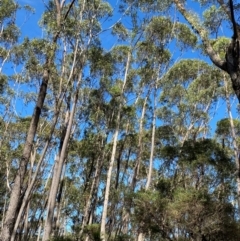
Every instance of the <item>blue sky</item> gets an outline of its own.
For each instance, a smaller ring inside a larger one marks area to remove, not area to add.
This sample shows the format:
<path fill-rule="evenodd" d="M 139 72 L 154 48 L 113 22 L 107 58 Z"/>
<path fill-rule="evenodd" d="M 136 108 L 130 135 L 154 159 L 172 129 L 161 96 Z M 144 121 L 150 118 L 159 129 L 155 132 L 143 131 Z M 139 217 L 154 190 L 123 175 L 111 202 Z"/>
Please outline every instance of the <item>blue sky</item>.
<path fill-rule="evenodd" d="M 30 15 L 23 11 L 20 11 L 18 17 L 18 23 L 21 29 L 22 33 L 22 40 L 24 37 L 35 38 L 41 38 L 43 34 L 42 29 L 38 25 L 38 23 L 44 10 L 44 2 L 48 2 L 43 0 L 18 0 L 18 3 L 23 6 L 27 4 L 34 8 L 35 12 L 30 14 Z M 217 111 L 214 117 L 211 122 L 211 126 L 214 131 L 216 122 L 222 118 L 226 118 L 227 116 L 225 103 L 221 102 Z M 113 15 L 112 21 L 106 21 L 103 26 L 107 28 L 111 26 L 113 21 L 117 21 L 121 16 L 117 11 L 117 6 L 119 3 L 119 1 L 110 0 L 112 1 L 108 1 L 115 10 Z M 108 49 L 112 47 L 115 44 L 117 44 L 116 40 L 112 38 L 110 32 L 104 32 L 104 47 Z M 201 58 L 200 54 L 191 50 L 187 51 L 182 57 L 185 58 Z M 232 104 L 233 115 L 236 119 L 237 115 L 235 110 L 237 102 L 235 98 L 235 102 Z M 195 4 L 191 4 L 189 5 L 194 11 L 198 12 L 201 10 L 197 9 Z M 225 28 L 222 30 L 224 34 L 229 33 L 228 29 Z M 180 22 L 184 18 L 180 17 Z M 210 62 L 209 60 L 206 61 Z M 30 115 L 30 109 L 29 112 Z"/>
<path fill-rule="evenodd" d="M 38 23 L 44 10 L 44 5 L 42 0 L 18 0 L 18 3 L 22 6 L 27 5 L 31 6 L 34 10 L 34 13 L 28 13 L 27 15 L 25 11 L 19 11 L 18 21 L 20 28 L 21 26 L 22 36 L 23 38 L 26 37 L 34 38 L 35 37 L 37 38 L 42 36 L 42 30 L 39 28 Z"/>

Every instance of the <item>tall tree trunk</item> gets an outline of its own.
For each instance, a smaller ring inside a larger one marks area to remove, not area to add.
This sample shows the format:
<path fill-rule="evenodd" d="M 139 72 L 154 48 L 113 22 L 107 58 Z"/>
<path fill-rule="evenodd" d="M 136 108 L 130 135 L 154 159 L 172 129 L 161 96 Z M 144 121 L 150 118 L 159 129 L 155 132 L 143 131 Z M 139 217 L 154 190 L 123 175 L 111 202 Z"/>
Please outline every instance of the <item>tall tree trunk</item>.
<path fill-rule="evenodd" d="M 26 209 L 24 220 L 24 224 L 23 229 L 24 230 L 23 235 L 23 240 L 27 240 L 28 234 L 29 225 L 28 227 L 29 222 L 28 219 L 30 206 L 30 202 L 28 202 Z M 37 149 L 36 151 L 38 144 L 38 140 L 36 144 L 36 145 L 33 150 L 32 152 L 31 159 L 31 167 L 29 171 L 29 175 L 28 186 L 30 185 L 32 177 L 33 171 L 34 163 L 36 159 L 36 157 Z"/>
<path fill-rule="evenodd" d="M 29 213 L 30 203 L 28 203 L 25 214 L 24 223 L 23 231 L 24 229 L 23 235 L 23 239 L 24 241 L 27 240 L 29 229 L 28 231 L 29 227 L 28 225 L 29 223 L 28 219 Z"/>
<path fill-rule="evenodd" d="M 107 212 L 109 196 L 110 186 L 112 171 L 115 158 L 117 143 L 118 136 L 120 123 L 120 117 L 121 113 L 120 111 L 121 107 L 121 103 L 118 112 L 117 121 L 117 125 L 113 138 L 113 144 L 111 157 L 109 167 L 107 174 L 107 177 L 105 191 L 104 202 L 102 214 L 101 225 L 100 231 L 101 239 L 102 241 L 106 241 L 106 233 L 105 229 L 106 225 Z"/>
<path fill-rule="evenodd" d="M 131 189 L 134 191 L 136 184 L 139 172 L 140 165 L 142 153 L 142 148 L 143 130 L 143 124 L 145 116 L 147 101 L 149 97 L 149 95 L 150 91 L 145 98 L 144 101 L 142 109 L 142 111 L 139 124 L 139 136 L 138 141 L 137 154 L 136 163 L 134 169 L 134 171 L 131 183 Z"/>
<path fill-rule="evenodd" d="M 111 157 L 108 171 L 107 173 L 107 177 L 105 191 L 103 208 L 101 222 L 100 233 L 100 237 L 102 241 L 106 241 L 106 224 L 107 212 L 109 196 L 110 186 L 111 179 L 112 173 L 116 152 L 117 142 L 119 132 L 120 124 L 120 120 L 122 108 L 123 96 L 124 91 L 127 80 L 128 73 L 130 66 L 131 57 L 131 53 L 129 51 L 126 64 L 124 79 L 121 94 L 121 100 L 118 111 L 117 116 L 116 122 L 117 124 L 115 132 L 113 138 L 113 144 Z"/>
<path fill-rule="evenodd" d="M 42 81 L 38 95 L 36 104 L 28 131 L 22 154 L 18 171 L 14 180 L 14 184 L 11 191 L 9 204 L 7 212 L 5 218 L 2 232 L 0 237 L 0 241 L 9 241 L 13 230 L 17 214 L 21 204 L 26 187 L 23 185 L 26 179 L 26 175 L 27 167 L 31 153 L 34 140 L 36 134 L 39 121 L 40 117 L 47 91 L 48 83 L 50 76 L 51 66 L 55 55 L 56 45 L 58 39 L 60 34 L 60 28 L 61 8 L 62 4 L 60 4 L 59 0 L 55 0 L 56 8 L 57 12 L 56 16 L 58 29 L 59 29 L 54 36 L 53 39 L 52 49 L 50 50 L 45 62 L 45 69 L 44 69 Z"/>
<path fill-rule="evenodd" d="M 78 96 L 80 85 L 82 78 L 82 73 L 80 70 L 78 81 L 76 87 L 76 91 L 72 108 L 70 115 L 68 124 L 64 140 L 62 146 L 60 155 L 57 159 L 55 165 L 52 181 L 51 188 L 49 194 L 47 209 L 47 213 L 46 218 L 44 230 L 43 241 L 49 241 L 52 230 L 54 213 L 54 211 L 56 202 L 56 198 L 62 172 L 63 166 L 65 160 L 67 149 L 68 144 L 72 128 L 75 111 L 78 100 Z"/>
<path fill-rule="evenodd" d="M 14 180 L 14 184 L 11 191 L 10 200 L 3 227 L 2 233 L 0 239 L 0 241 L 9 241 L 13 230 L 17 213 L 22 201 L 22 197 L 25 191 L 24 183 L 26 176 L 27 167 L 31 153 L 32 148 L 40 117 L 47 90 L 48 83 L 50 71 L 50 60 L 47 60 L 48 69 L 45 69 L 43 78 L 42 82 L 38 96 L 37 102 L 32 118 L 24 147 L 23 154 L 21 158 L 20 165 L 16 176 Z"/>
<path fill-rule="evenodd" d="M 13 231 L 11 235 L 11 241 L 14 241 L 15 239 L 16 232 L 20 221 L 24 212 L 25 209 L 30 199 L 31 195 L 33 189 L 41 166 L 46 154 L 54 132 L 58 119 L 63 99 L 65 95 L 65 91 L 64 93 L 60 94 L 59 95 L 57 106 L 56 106 L 54 119 L 50 129 L 50 132 L 42 152 L 41 156 L 39 160 L 34 174 L 30 182 L 24 195 L 24 197 L 15 223 Z"/>
<path fill-rule="evenodd" d="M 56 213 L 56 217 L 54 219 L 55 232 L 54 236 L 59 236 L 60 234 L 60 227 L 61 221 L 60 223 L 61 217 L 61 211 L 62 197 L 64 192 L 63 187 L 64 189 L 64 181 L 66 166 L 66 162 L 65 160 L 63 167 L 61 179 L 59 187 L 59 192 L 58 190 L 57 198 L 56 209 L 57 209 Z"/>
<path fill-rule="evenodd" d="M 91 186 L 90 192 L 85 206 L 84 214 L 82 223 L 80 232 L 79 235 L 81 239 L 81 237 L 83 232 L 89 218 L 90 210 L 92 199 L 95 193 L 95 191 L 99 182 L 101 169 L 102 167 L 101 163 L 103 162 L 103 159 L 105 155 L 103 153 L 102 157 L 100 157 L 97 159 L 96 168 L 93 180 Z"/>
<path fill-rule="evenodd" d="M 151 144 L 151 148 L 149 162 L 149 168 L 148 173 L 147 180 L 145 188 L 145 190 L 148 190 L 150 186 L 151 182 L 152 173 L 153 163 L 154 152 L 155 144 L 155 139 L 156 121 L 156 110 L 157 100 L 156 95 L 157 91 L 157 87 L 156 85 L 154 89 L 153 108 L 153 112 L 152 127 Z M 144 239 L 144 234 L 141 232 L 139 232 L 137 240 L 139 241 L 143 241 Z"/>
<path fill-rule="evenodd" d="M 145 116 L 147 101 L 149 97 L 150 91 L 149 91 L 146 97 L 145 97 L 143 105 L 140 119 L 139 124 L 139 134 L 137 150 L 136 165 L 135 163 L 134 171 L 130 186 L 131 190 L 134 191 L 137 181 L 137 177 L 138 177 L 141 160 L 142 152 L 142 148 L 143 130 L 143 125 Z M 122 229 L 121 227 L 122 232 L 126 234 L 127 233 L 130 214 L 130 211 L 132 203 L 130 201 L 129 207 L 123 207 L 123 211 L 122 217 L 123 215 L 122 225 Z"/>
<path fill-rule="evenodd" d="M 150 186 L 151 182 L 152 175 L 153 161 L 154 155 L 155 143 L 155 139 L 156 121 L 156 110 L 157 100 L 156 96 L 157 92 L 157 86 L 155 86 L 153 96 L 154 94 L 153 103 L 153 112 L 152 127 L 151 144 L 150 156 L 149 161 L 149 168 L 148 173 L 147 180 L 145 188 L 145 190 L 148 190 Z M 141 232 L 139 232 L 137 240 L 139 241 L 143 241 L 145 235 Z"/>
<path fill-rule="evenodd" d="M 156 115 L 157 97 L 156 98 L 157 90 L 157 86 L 155 86 L 153 104 L 153 113 L 152 128 L 151 145 L 151 149 L 149 163 L 149 167 L 147 181 L 145 188 L 145 190 L 148 190 L 150 186 L 151 182 L 152 175 L 153 161 L 154 155 L 155 143 L 155 139 L 156 121 Z"/>

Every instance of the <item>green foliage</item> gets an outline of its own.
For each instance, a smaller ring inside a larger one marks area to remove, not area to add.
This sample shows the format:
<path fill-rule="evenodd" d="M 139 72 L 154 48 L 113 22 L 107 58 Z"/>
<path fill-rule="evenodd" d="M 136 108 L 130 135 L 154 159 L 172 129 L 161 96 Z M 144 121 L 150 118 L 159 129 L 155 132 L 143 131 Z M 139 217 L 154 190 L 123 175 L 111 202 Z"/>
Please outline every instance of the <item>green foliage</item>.
<path fill-rule="evenodd" d="M 222 21 L 226 19 L 226 17 L 225 13 L 222 8 L 218 8 L 216 5 L 212 5 L 212 6 L 205 10 L 203 14 L 204 20 L 204 24 L 207 28 L 211 30 L 212 33 L 217 33 L 222 23 Z"/>
<path fill-rule="evenodd" d="M 91 241 L 101 241 L 100 234 L 100 225 L 98 224 L 90 224 L 92 225 L 87 225 L 84 229 L 84 233 L 88 235 Z"/>
<path fill-rule="evenodd" d="M 214 50 L 218 53 L 221 59 L 223 60 L 225 59 L 225 55 L 226 55 L 225 51 L 229 45 L 231 41 L 231 39 L 229 38 L 224 37 L 220 37 L 215 40 L 214 40 L 212 45 Z"/>
<path fill-rule="evenodd" d="M 223 136 L 225 136 L 231 135 L 231 127 L 230 120 L 227 118 L 223 119 L 221 119 L 221 120 L 217 122 L 217 126 L 216 133 L 217 135 L 225 137 Z M 238 135 L 240 134 L 240 121 L 236 119 L 234 119 L 233 122 L 234 128 L 237 136 Z"/>
<path fill-rule="evenodd" d="M 70 237 L 55 237 L 51 238 L 51 241 L 73 241 L 74 239 Z"/>
<path fill-rule="evenodd" d="M 133 241 L 134 239 L 131 235 L 125 234 L 119 234 L 121 235 L 117 235 L 114 239 L 110 238 L 111 241 L 124 241 L 128 240 L 129 241 Z"/>
<path fill-rule="evenodd" d="M 1 23 L 7 18 L 13 17 L 12 16 L 15 12 L 17 10 L 18 6 L 13 0 L 1 0 L 0 5 L 0 21 Z"/>
<path fill-rule="evenodd" d="M 178 43 L 184 48 L 188 47 L 192 47 L 192 48 L 196 45 L 197 41 L 197 39 L 196 35 L 192 33 L 192 32 L 187 25 L 180 23 L 174 24 L 169 18 L 161 17 L 154 17 L 148 26 L 146 30 L 146 34 L 147 34 L 146 38 L 150 41 L 154 42 L 158 45 L 162 46 L 165 43 L 169 43 L 175 36 L 176 38 Z"/>
<path fill-rule="evenodd" d="M 127 40 L 128 36 L 128 32 L 126 28 L 121 24 L 123 23 L 118 23 L 116 24 L 115 24 L 112 30 L 112 34 L 115 35 L 117 35 L 119 39 L 119 40 L 123 41 Z"/>
<path fill-rule="evenodd" d="M 5 75 L 0 74 L 0 93 L 1 95 L 6 87 L 7 83 L 7 76 Z"/>
<path fill-rule="evenodd" d="M 115 160 L 112 167 L 105 234 L 109 241 L 134 240 L 139 233 L 144 233 L 146 240 L 177 241 L 203 240 L 220 241 L 239 239 L 239 218 L 236 211 L 236 187 L 231 126 L 228 119 L 220 120 L 217 124 L 216 137 L 209 128 L 214 128 L 210 121 L 218 109 L 216 103 L 224 97 L 222 80 L 225 74 L 201 59 L 186 59 L 193 51 L 196 58 L 201 54 L 197 45 L 199 40 L 188 24 L 180 22 L 182 18 L 172 7 L 172 0 L 129 0 L 119 1 L 112 7 L 109 1 L 62 1 L 63 5 L 58 19 L 55 0 L 48 1 L 40 23 L 44 34 L 39 38 L 26 37 L 21 41 L 19 28 L 14 24 L 19 22 L 17 11 L 20 7 L 11 0 L 1 0 L 0 5 L 0 138 L 0 154 L 1 158 L 0 179 L 3 184 L 0 188 L 1 220 L 8 206 L 9 193 L 14 184 L 14 177 L 17 173 L 38 93 L 44 75 L 48 81 L 46 98 L 42 109 L 39 123 L 32 147 L 31 159 L 24 168 L 27 170 L 22 193 L 36 174 L 36 181 L 31 194 L 28 208 L 29 234 L 35 234 L 41 219 L 45 219 L 46 202 L 54 175 L 51 170 L 58 167 L 53 162 L 63 151 L 62 146 L 66 128 L 71 136 L 66 140 L 65 166 L 62 171 L 62 196 L 58 194 L 56 198 L 58 202 L 54 211 L 59 229 L 54 230 L 54 241 L 84 240 L 88 237 L 90 241 L 100 241 L 100 227 L 106 182 L 111 156 Z M 200 27 L 205 38 L 209 32 L 217 34 L 219 26 L 226 16 L 214 1 L 197 1 L 204 5 L 204 25 L 196 15 L 187 12 L 194 23 L 194 27 Z M 225 61 L 225 50 L 231 39 L 224 37 L 215 37 L 210 43 L 221 59 Z M 36 173 L 36 168 L 47 140 L 49 144 L 40 171 Z M 153 164 L 150 188 L 145 187 L 150 169 L 151 148 L 153 151 Z M 115 155 L 113 151 L 113 136 L 119 126 Z M 233 120 L 236 134 L 240 134 L 240 125 L 238 120 Z M 18 229 L 20 234 L 26 233 L 22 222 Z M 57 122 L 52 133 L 52 123 L 56 117 Z M 60 236 L 64 233 L 72 232 L 70 236 Z M 53 36 L 58 36 L 58 40 L 53 43 Z M 71 127 L 70 114 L 71 110 L 73 119 Z M 120 124 L 116 121 L 120 112 Z M 120 16 L 116 10 L 120 6 Z M 156 113 L 156 123 L 152 122 Z M 89 210 L 85 209 L 89 203 Z"/>
<path fill-rule="evenodd" d="M 174 28 L 174 31 L 176 35 L 177 40 L 182 48 L 186 48 L 190 47 L 191 48 L 195 48 L 195 47 L 197 43 L 197 36 L 194 34 L 193 33 L 187 25 L 183 24 L 177 23 L 175 29 L 176 27 L 176 31 Z"/>

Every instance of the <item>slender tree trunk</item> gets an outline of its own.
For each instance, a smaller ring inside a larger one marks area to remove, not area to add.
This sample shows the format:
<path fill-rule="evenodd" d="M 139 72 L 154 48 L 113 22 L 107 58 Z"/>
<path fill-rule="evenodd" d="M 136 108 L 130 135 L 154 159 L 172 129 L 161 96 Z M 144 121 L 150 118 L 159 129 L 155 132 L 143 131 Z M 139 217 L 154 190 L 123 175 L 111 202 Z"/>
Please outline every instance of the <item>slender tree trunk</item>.
<path fill-rule="evenodd" d="M 59 115 L 62 102 L 64 94 L 63 95 L 59 102 L 58 101 L 58 105 L 56 108 L 55 116 L 51 127 L 50 132 L 44 147 L 40 158 L 39 160 L 34 174 L 29 185 L 28 186 L 23 199 L 21 207 L 18 213 L 18 214 L 14 227 L 11 237 L 11 241 L 14 241 L 15 239 L 16 232 L 25 209 L 30 199 L 33 188 L 35 183 L 41 166 L 47 152 L 47 150 L 51 141 L 52 136 L 56 126 Z"/>
<path fill-rule="evenodd" d="M 59 158 L 57 158 L 55 165 L 55 169 L 53 175 L 51 187 L 49 194 L 47 210 L 47 214 L 45 224 L 44 230 L 43 241 L 48 241 L 50 238 L 50 234 L 51 236 L 53 222 L 54 212 L 56 202 L 56 198 L 60 180 L 61 175 L 63 166 L 65 160 L 67 149 L 68 144 L 72 128 L 74 116 L 78 99 L 78 96 L 80 85 L 82 78 L 82 72 L 80 71 L 77 85 L 76 86 L 76 92 L 74 97 L 74 101 L 70 115 L 66 133 Z"/>
<path fill-rule="evenodd" d="M 37 241 L 40 241 L 41 232 L 42 228 L 42 223 L 41 221 L 37 232 L 38 233 L 37 237 Z"/>
<path fill-rule="evenodd" d="M 107 214 L 108 202 L 109 198 L 110 184 L 112 172 L 114 162 L 115 158 L 117 143 L 117 142 L 119 130 L 120 123 L 119 125 L 120 119 L 120 107 L 119 109 L 117 119 L 117 126 L 114 134 L 113 141 L 113 145 L 111 157 L 108 171 L 107 176 L 107 178 L 105 190 L 104 202 L 102 216 L 101 223 L 101 227 L 100 231 L 101 235 L 101 240 L 104 241 L 106 240 L 106 233 L 105 231 Z"/>
<path fill-rule="evenodd" d="M 157 88 L 156 86 L 154 92 L 153 108 L 153 112 L 152 129 L 151 144 L 151 148 L 149 162 L 149 167 L 147 180 L 145 188 L 145 190 L 148 190 L 150 186 L 151 182 L 152 172 L 153 165 L 153 161 L 155 145 L 155 139 L 156 121 L 156 108 L 157 100 L 156 96 Z M 138 235 L 138 241 L 143 241 L 144 239 L 144 235 L 141 231 Z"/>
<path fill-rule="evenodd" d="M 101 167 L 100 162 L 102 162 L 101 157 L 97 159 L 96 168 L 94 176 L 91 187 L 90 191 L 85 207 L 84 215 L 82 223 L 81 228 L 79 235 L 81 237 L 85 226 L 86 226 L 89 216 L 91 204 L 93 195 L 94 195 L 94 191 L 96 188 L 96 184 L 100 181 L 98 181 L 100 177 Z"/>
<path fill-rule="evenodd" d="M 82 221 L 81 228 L 79 233 L 79 237 L 81 240 L 84 229 L 87 224 L 90 224 L 90 220 L 88 219 L 92 219 L 93 214 L 97 200 L 98 187 L 99 185 L 100 177 L 104 159 L 106 154 L 106 149 L 103 147 L 105 147 L 107 142 L 107 138 L 108 134 L 106 132 L 106 138 L 102 138 L 101 141 L 101 142 L 98 148 L 98 153 L 99 151 L 100 155 L 97 159 L 96 163 L 94 163 L 93 161 L 92 166 L 94 165 L 95 167 L 95 171 L 90 190 L 85 206 L 83 219 Z M 86 240 L 90 239 L 89 238 L 87 235 Z M 97 118 L 95 119 L 98 119 L 98 110 L 97 113 Z"/>
<path fill-rule="evenodd" d="M 121 94 L 121 100 L 118 111 L 116 123 L 117 123 L 116 129 L 113 138 L 113 144 L 111 157 L 109 167 L 107 174 L 107 177 L 105 191 L 103 208 L 102 215 L 100 231 L 100 237 L 102 241 L 106 241 L 106 233 L 105 228 L 106 230 L 106 224 L 107 212 L 109 196 L 110 186 L 112 171 L 114 163 L 116 153 L 117 141 L 119 132 L 120 124 L 121 111 L 122 107 L 123 95 L 127 79 L 128 72 L 129 70 L 131 57 L 131 53 L 129 52 L 128 54 L 126 66 L 124 79 Z"/>
<path fill-rule="evenodd" d="M 130 186 L 132 191 L 134 191 L 136 185 L 137 179 L 139 172 L 140 165 L 141 161 L 142 149 L 143 129 L 143 125 L 145 116 L 147 101 L 149 97 L 150 92 L 149 91 L 146 97 L 145 97 L 143 105 L 140 119 L 139 124 L 139 134 L 138 145 L 137 150 L 138 150 L 137 154 L 136 163 L 134 169 L 134 171 Z M 122 232 L 126 234 L 128 229 L 129 218 L 130 214 L 130 209 L 132 204 L 130 201 L 129 207 L 123 207 L 123 214 L 122 229 L 121 227 Z"/>
<path fill-rule="evenodd" d="M 29 232 L 28 228 L 29 230 L 28 223 L 29 223 L 28 218 L 29 213 L 30 203 L 28 203 L 25 214 L 24 222 L 24 226 L 23 231 L 24 229 L 23 238 L 24 241 L 27 240 L 28 234 L 28 230 Z"/>
<path fill-rule="evenodd" d="M 56 214 L 56 218 L 53 220 L 56 222 L 55 225 L 56 229 L 55 227 L 55 236 L 61 235 L 60 234 L 60 228 L 61 224 L 60 226 L 61 221 L 60 223 L 61 217 L 61 205 L 62 207 L 61 203 L 62 197 L 64 190 L 63 191 L 64 185 L 64 181 L 66 166 L 66 162 L 65 160 L 63 167 L 62 175 L 59 187 L 59 191 L 57 195 L 57 202 L 56 207 L 57 211 Z"/>
<path fill-rule="evenodd" d="M 136 184 L 139 172 L 140 165 L 142 152 L 142 148 L 143 130 L 143 124 L 145 116 L 147 100 L 148 100 L 149 96 L 147 95 L 144 100 L 141 116 L 139 126 L 139 133 L 138 146 L 137 150 L 138 150 L 136 161 L 135 167 L 134 168 L 134 172 L 131 183 L 131 189 L 134 191 Z"/>
<path fill-rule="evenodd" d="M 227 107 L 228 114 L 230 123 L 232 137 L 233 139 L 233 144 L 235 160 L 236 168 L 237 192 L 237 196 L 238 210 L 238 214 L 240 218 L 240 154 L 237 143 L 237 139 L 235 131 L 235 128 L 232 116 L 231 109 L 229 94 L 227 81 L 224 75 L 224 82 L 225 92 Z"/>
<path fill-rule="evenodd" d="M 25 215 L 24 218 L 23 235 L 23 240 L 27 240 L 28 234 L 28 228 L 29 230 L 28 223 L 29 223 L 28 219 L 30 206 L 30 202 L 28 202 L 26 209 Z M 37 140 L 36 147 L 35 145 L 33 152 L 32 150 L 31 161 L 31 167 L 29 171 L 29 175 L 28 186 L 30 185 L 32 177 L 33 170 L 35 159 L 36 161 L 36 154 L 37 150 L 36 150 L 38 145 L 38 141 Z"/>
<path fill-rule="evenodd" d="M 54 58 L 57 40 L 58 40 L 60 32 L 60 28 L 59 29 L 53 38 L 53 46 L 46 59 L 45 66 L 46 66 L 43 75 L 42 81 L 37 99 L 36 105 L 33 113 L 29 129 L 27 135 L 25 144 L 23 149 L 23 153 L 21 157 L 20 162 L 19 168 L 16 176 L 14 180 L 14 184 L 11 191 L 9 204 L 7 212 L 5 218 L 2 232 L 0 237 L 0 241 L 9 241 L 13 230 L 18 211 L 21 205 L 22 200 L 25 192 L 24 182 L 26 178 L 27 167 L 31 153 L 34 140 L 36 134 L 39 121 L 40 117 L 47 91 L 48 83 L 50 76 L 51 65 Z M 56 7 L 57 11 L 57 24 L 59 28 L 60 24 L 61 10 L 59 0 L 55 0 Z"/>
<path fill-rule="evenodd" d="M 153 112 L 152 129 L 151 145 L 151 149 L 149 163 L 149 167 L 147 181 L 145 188 L 145 190 L 148 190 L 150 186 L 151 182 L 152 175 L 153 161 L 154 155 L 155 143 L 155 139 L 156 121 L 156 110 L 157 100 L 156 96 L 157 90 L 157 86 L 155 86 L 154 95 Z"/>
<path fill-rule="evenodd" d="M 0 241 L 9 241 L 13 230 L 17 213 L 22 200 L 22 196 L 25 192 L 24 183 L 28 162 L 31 154 L 34 138 L 36 133 L 41 112 L 45 98 L 46 94 L 49 77 L 49 71 L 50 68 L 45 70 L 42 82 L 40 89 L 36 106 L 34 111 L 29 129 L 24 147 L 23 154 L 21 158 L 20 165 L 17 174 L 15 178 L 10 197 L 10 200 L 3 227 L 2 233 L 0 239 Z M 49 67 L 49 59 L 47 62 Z"/>

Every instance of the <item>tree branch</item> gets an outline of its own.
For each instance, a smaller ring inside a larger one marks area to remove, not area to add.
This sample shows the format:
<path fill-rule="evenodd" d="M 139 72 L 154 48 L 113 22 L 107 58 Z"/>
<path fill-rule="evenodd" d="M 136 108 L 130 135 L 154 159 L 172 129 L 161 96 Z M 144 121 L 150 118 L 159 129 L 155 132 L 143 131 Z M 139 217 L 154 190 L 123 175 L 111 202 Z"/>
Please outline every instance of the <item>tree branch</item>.
<path fill-rule="evenodd" d="M 64 21 L 65 21 L 73 5 L 75 1 L 76 0 L 72 0 L 71 4 L 70 4 L 68 9 L 64 17 Z"/>
<path fill-rule="evenodd" d="M 184 7 L 180 0 L 174 0 L 174 2 L 176 6 L 180 12 L 195 31 L 198 34 L 202 41 L 206 51 L 211 60 L 216 66 L 225 71 L 227 71 L 227 65 L 225 60 L 224 62 L 214 50 L 212 47 L 208 38 L 208 33 L 206 29 L 201 26 L 198 22 L 195 22 L 193 17 Z"/>
<path fill-rule="evenodd" d="M 234 11 L 233 2 L 234 1 L 230 0 L 229 1 L 230 14 L 231 18 L 230 17 L 233 27 L 233 37 L 231 37 L 235 40 L 238 39 L 239 35 L 238 37 L 238 28 L 237 24 L 235 20 Z"/>
<path fill-rule="evenodd" d="M 223 9 L 225 13 L 229 18 L 230 20 L 231 18 L 231 12 L 230 12 L 228 7 L 224 2 L 223 0 L 217 0 L 217 1 L 220 5 L 222 9 Z"/>

